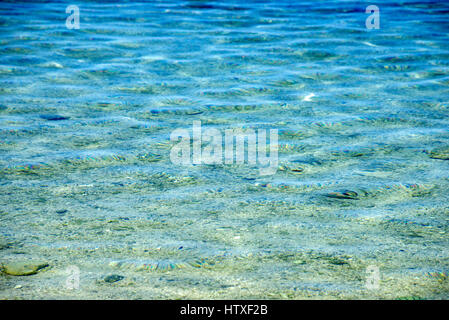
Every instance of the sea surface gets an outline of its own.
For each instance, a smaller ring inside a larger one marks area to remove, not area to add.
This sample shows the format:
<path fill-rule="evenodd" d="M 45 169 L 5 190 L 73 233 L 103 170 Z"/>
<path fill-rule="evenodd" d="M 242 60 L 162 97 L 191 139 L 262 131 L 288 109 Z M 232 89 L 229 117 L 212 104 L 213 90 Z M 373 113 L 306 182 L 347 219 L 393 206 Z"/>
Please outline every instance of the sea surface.
<path fill-rule="evenodd" d="M 0 260 L 4 272 L 0 276 L 0 299 L 449 299 L 449 2 L 443 1 L 219 1 L 120 1 L 100 2 L 78 0 L 69 2 L 0 2 Z M 278 167 L 274 175 L 260 175 L 258 168 L 247 163 L 177 165 L 170 160 L 172 132 L 177 129 L 192 131 L 193 121 L 200 121 L 203 129 L 214 128 L 223 133 L 228 129 L 279 130 Z M 13 263 L 47 266 L 28 276 L 11 276 L 5 271 Z M 365 7 L 374 4 L 379 7 L 379 29 L 367 29 Z M 80 29 L 67 29 L 67 5 L 79 6 Z"/>

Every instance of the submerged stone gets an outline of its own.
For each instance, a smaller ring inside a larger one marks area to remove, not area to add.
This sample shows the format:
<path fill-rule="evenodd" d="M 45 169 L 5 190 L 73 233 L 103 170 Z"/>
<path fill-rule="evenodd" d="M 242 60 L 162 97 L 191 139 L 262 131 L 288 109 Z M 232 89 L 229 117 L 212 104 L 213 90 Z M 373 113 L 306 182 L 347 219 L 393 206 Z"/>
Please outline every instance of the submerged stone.
<path fill-rule="evenodd" d="M 21 261 L 17 262 L 11 262 L 3 264 L 2 263 L 2 268 L 3 272 L 9 275 L 18 276 L 24 276 L 36 274 L 38 271 L 44 268 L 49 266 L 49 264 L 45 262 L 24 261 Z"/>
<path fill-rule="evenodd" d="M 44 115 L 40 115 L 40 118 L 51 121 L 55 121 L 66 120 L 70 118 L 68 117 L 62 116 L 54 114 L 42 114 Z"/>
<path fill-rule="evenodd" d="M 111 274 L 113 275 L 109 275 L 104 278 L 104 281 L 107 283 L 112 283 L 120 281 L 124 279 L 124 276 L 119 275 L 115 274 Z"/>
<path fill-rule="evenodd" d="M 4 241 L 0 239 L 0 250 L 6 249 L 10 247 L 10 243 Z"/>
<path fill-rule="evenodd" d="M 325 195 L 330 198 L 345 199 L 358 199 L 358 194 L 356 193 L 358 192 L 346 190 L 348 191 L 338 192 L 332 192 Z"/>
<path fill-rule="evenodd" d="M 435 149 L 430 152 L 429 157 L 433 159 L 448 160 L 449 160 L 449 147 L 444 147 L 446 148 L 439 148 Z"/>
<path fill-rule="evenodd" d="M 292 165 L 282 165 L 277 168 L 281 171 L 289 172 L 293 174 L 300 174 L 304 172 L 304 168 L 295 164 L 290 164 Z"/>

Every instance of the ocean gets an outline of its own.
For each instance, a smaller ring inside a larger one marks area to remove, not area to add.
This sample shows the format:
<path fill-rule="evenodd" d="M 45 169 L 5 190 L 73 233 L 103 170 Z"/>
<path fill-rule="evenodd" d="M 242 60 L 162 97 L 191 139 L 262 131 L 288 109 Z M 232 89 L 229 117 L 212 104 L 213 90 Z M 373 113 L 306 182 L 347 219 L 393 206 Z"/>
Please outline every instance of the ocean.
<path fill-rule="evenodd" d="M 93 1 L 80 0 L 41 2 L 0 2 L 0 260 L 4 272 L 0 276 L 0 299 L 449 299 L 449 21 L 449 3 L 440 1 L 267 1 Z M 205 153 L 211 145 L 205 138 L 192 148 L 195 122 L 216 135 L 221 147 L 227 130 L 266 133 L 267 149 L 273 146 L 274 172 L 261 174 L 259 161 L 251 162 L 248 157 L 225 162 L 223 153 L 212 163 L 193 161 L 195 150 Z M 173 150 L 180 142 L 177 132 L 188 133 L 185 142 L 187 162 L 173 162 Z"/>

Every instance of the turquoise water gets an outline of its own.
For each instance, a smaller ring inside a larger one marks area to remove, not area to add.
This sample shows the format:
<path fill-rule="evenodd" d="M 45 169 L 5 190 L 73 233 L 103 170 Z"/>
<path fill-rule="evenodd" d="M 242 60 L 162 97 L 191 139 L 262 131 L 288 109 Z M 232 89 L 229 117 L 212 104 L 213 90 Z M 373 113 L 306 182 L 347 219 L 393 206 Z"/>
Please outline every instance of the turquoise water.
<path fill-rule="evenodd" d="M 94 3 L 89 1 L 40 3 L 0 2 L 0 261 L 5 265 L 13 261 L 44 260 L 50 266 L 31 277 L 0 275 L 1 299 L 31 298 L 140 299 L 245 299 L 448 298 L 449 166 L 449 5 L 441 1 L 376 1 L 380 11 L 380 28 L 368 30 L 365 25 L 367 2 L 313 1 L 170 1 Z M 279 168 L 273 176 L 260 176 L 258 169 L 246 164 L 175 166 L 170 159 L 170 134 L 178 128 L 191 130 L 193 121 L 201 121 L 202 127 L 223 130 L 232 128 L 277 129 L 279 133 Z M 72 3 L 80 8 L 80 29 L 67 29 L 65 8 Z M 66 267 L 75 266 L 80 270 L 80 288 L 70 291 L 66 286 Z M 380 268 L 379 289 L 366 288 L 368 266 Z M 125 277 L 121 281 L 106 284 L 104 277 L 113 273 Z"/>

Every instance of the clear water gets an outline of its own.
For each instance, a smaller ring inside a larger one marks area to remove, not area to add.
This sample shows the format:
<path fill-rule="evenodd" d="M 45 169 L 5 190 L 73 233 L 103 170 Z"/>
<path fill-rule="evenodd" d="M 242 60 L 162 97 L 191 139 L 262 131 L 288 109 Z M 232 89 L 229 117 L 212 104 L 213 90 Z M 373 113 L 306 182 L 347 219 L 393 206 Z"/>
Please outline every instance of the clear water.
<path fill-rule="evenodd" d="M 380 9 L 380 29 L 368 30 L 365 25 L 367 3 L 348 1 L 224 1 L 167 1 L 104 3 L 77 1 L 80 11 L 80 30 L 65 27 L 67 2 L 37 3 L 0 2 L 0 262 L 44 260 L 51 266 L 31 277 L 0 275 L 0 298 L 175 299 L 258 298 L 281 299 L 312 298 L 448 298 L 449 146 L 449 4 L 440 1 L 376 1 Z M 191 129 L 194 119 L 207 128 L 279 129 L 279 169 L 274 176 L 260 176 L 250 165 L 173 165 L 170 160 L 170 133 L 177 128 Z M 79 290 L 66 289 L 66 267 L 77 266 L 81 273 Z M 369 265 L 380 269 L 379 289 L 369 290 L 366 286 Z M 102 281 L 108 274 L 120 274 L 126 278 L 113 284 Z"/>

